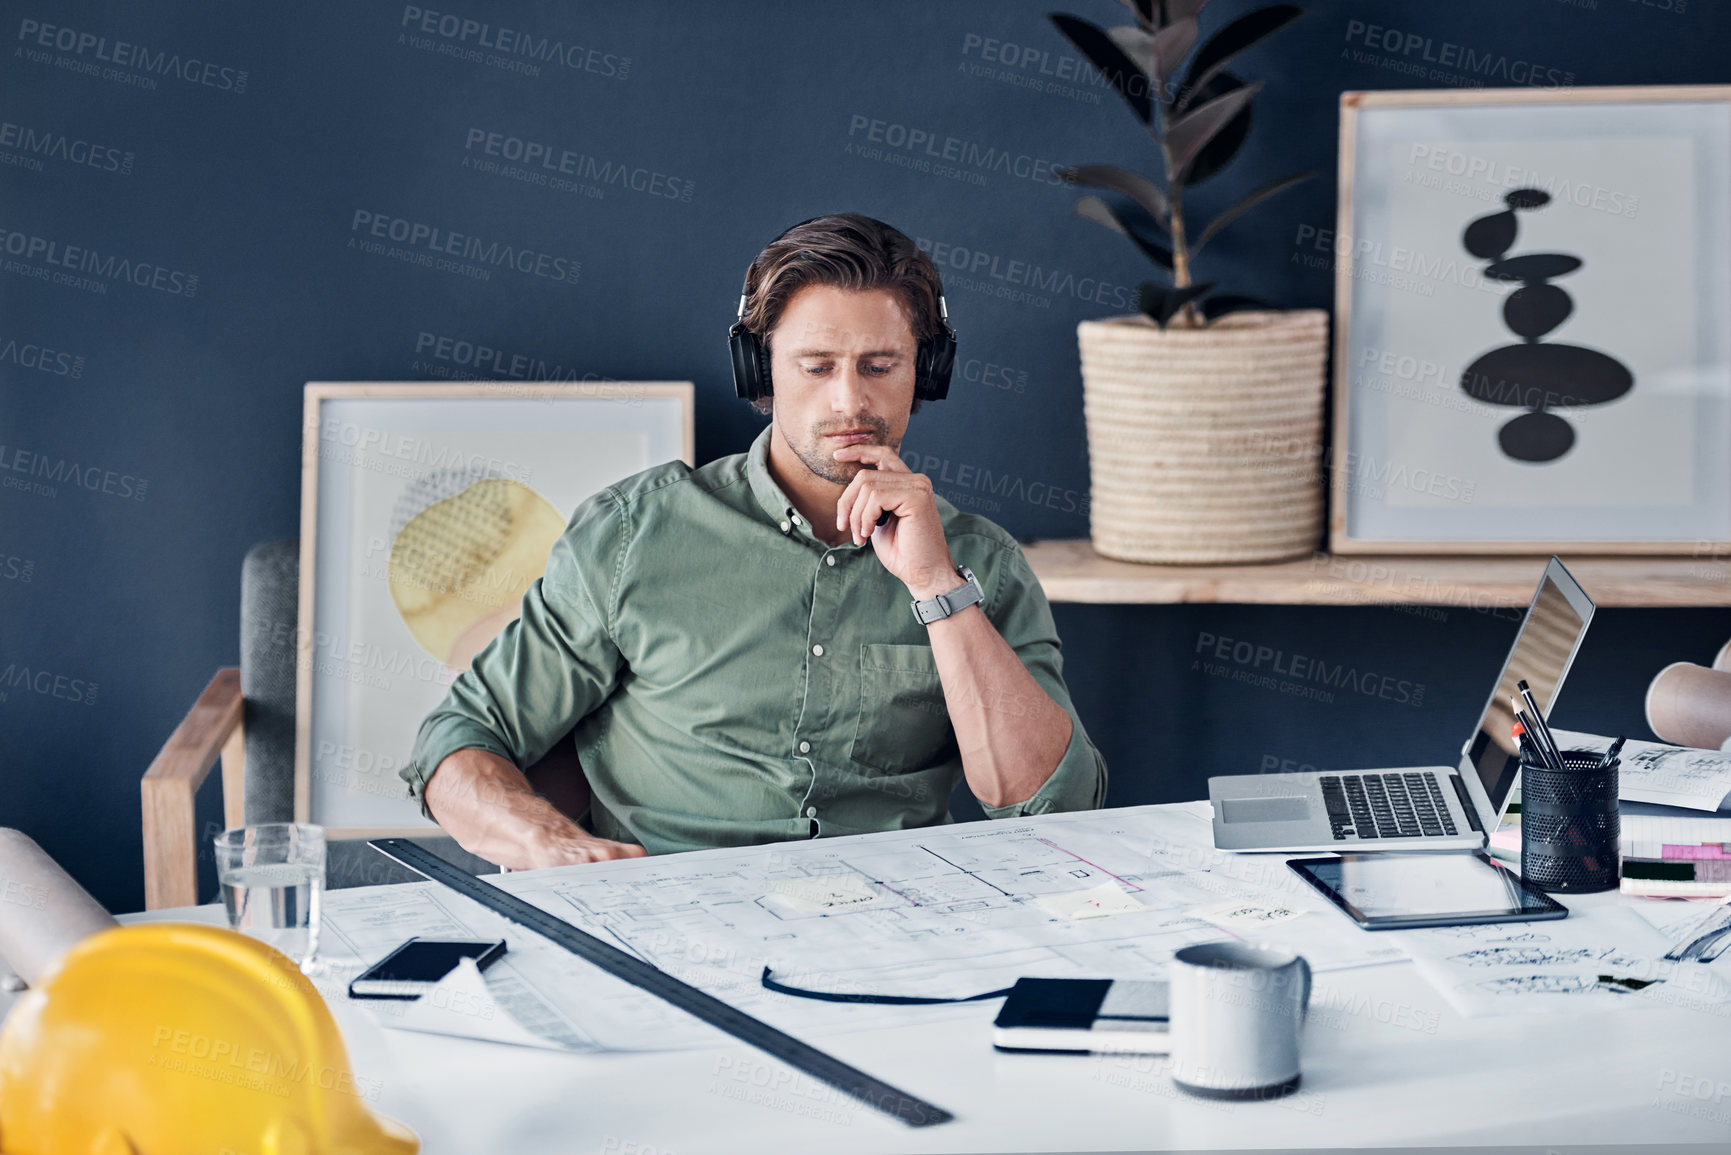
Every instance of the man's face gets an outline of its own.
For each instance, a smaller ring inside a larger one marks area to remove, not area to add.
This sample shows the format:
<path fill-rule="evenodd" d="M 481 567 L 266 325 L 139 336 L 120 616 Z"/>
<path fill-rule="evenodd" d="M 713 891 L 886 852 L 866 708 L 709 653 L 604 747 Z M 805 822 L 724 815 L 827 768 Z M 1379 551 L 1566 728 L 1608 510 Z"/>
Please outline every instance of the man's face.
<path fill-rule="evenodd" d="M 854 291 L 826 285 L 809 285 L 795 293 L 784 309 L 770 341 L 774 423 L 791 450 L 812 473 L 845 486 L 864 466 L 854 461 L 835 462 L 832 452 L 847 444 L 870 443 L 898 449 L 909 420 L 915 384 L 916 341 L 896 297 L 889 290 Z"/>

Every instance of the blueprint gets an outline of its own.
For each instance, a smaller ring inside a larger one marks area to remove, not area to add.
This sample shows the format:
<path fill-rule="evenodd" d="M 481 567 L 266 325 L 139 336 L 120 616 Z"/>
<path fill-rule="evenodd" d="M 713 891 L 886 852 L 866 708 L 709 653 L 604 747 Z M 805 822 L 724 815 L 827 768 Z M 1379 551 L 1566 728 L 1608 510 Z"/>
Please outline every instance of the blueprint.
<path fill-rule="evenodd" d="M 1213 850 L 1206 802 L 1183 807 L 1145 807 L 933 827 L 852 837 L 714 850 L 508 874 L 495 880 L 502 888 L 775 1026 L 799 1035 L 899 1025 L 980 1012 L 980 1006 L 887 1006 L 814 1001 L 765 990 L 759 980 L 766 965 L 779 983 L 817 991 L 955 997 L 1008 987 L 1019 976 L 1161 978 L 1173 952 L 1190 943 L 1240 937 L 1298 950 L 1320 971 L 1405 958 L 1398 944 L 1364 933 L 1293 876 L 1279 857 L 1226 855 Z M 409 935 L 506 938 L 509 952 L 484 973 L 496 1007 L 540 1038 L 570 1049 L 658 1049 L 717 1045 L 720 1033 L 449 890 L 429 883 L 329 892 L 323 910 L 329 952 L 361 963 L 381 956 Z M 491 1010 L 476 999 L 472 1033 L 487 1038 Z M 1233 906 L 1278 914 L 1233 921 L 1219 913 Z"/>

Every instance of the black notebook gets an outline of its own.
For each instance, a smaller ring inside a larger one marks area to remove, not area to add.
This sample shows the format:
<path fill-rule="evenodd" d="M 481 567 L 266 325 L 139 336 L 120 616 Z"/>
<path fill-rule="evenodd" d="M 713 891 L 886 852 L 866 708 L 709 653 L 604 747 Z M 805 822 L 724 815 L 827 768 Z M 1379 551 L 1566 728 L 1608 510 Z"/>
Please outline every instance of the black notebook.
<path fill-rule="evenodd" d="M 994 1047 L 1002 1051 L 1098 1052 L 1165 1054 L 1168 1050 L 1168 985 L 1165 981 L 1139 980 L 1021 978 L 1015 983 L 994 1023 Z"/>

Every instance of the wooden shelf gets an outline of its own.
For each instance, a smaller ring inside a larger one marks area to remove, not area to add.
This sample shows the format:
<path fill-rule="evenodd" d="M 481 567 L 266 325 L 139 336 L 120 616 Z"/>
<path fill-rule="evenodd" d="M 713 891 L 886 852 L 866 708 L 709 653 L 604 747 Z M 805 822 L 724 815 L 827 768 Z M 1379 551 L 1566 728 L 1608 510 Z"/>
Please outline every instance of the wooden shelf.
<path fill-rule="evenodd" d="M 1135 564 L 1102 558 L 1086 540 L 1047 540 L 1024 544 L 1024 550 L 1050 601 L 1109 604 L 1234 603 L 1304 605 L 1420 604 L 1484 609 L 1501 606 L 1525 607 L 1531 599 L 1547 558 L 1496 556 L 1370 556 L 1318 554 L 1296 560 L 1269 564 L 1184 566 Z M 1564 561 L 1598 606 L 1647 607 L 1731 607 L 1731 561 L 1682 557 L 1563 556 Z"/>

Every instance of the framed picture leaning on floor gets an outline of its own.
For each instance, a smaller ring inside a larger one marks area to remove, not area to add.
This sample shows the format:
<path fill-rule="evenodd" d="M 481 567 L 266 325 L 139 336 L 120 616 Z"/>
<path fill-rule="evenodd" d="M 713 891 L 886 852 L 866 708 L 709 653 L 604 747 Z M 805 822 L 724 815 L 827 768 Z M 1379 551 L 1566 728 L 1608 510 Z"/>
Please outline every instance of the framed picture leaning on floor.
<path fill-rule="evenodd" d="M 1300 242 L 1332 253 L 1337 282 L 1330 544 L 1336 553 L 1702 553 L 1731 539 L 1731 86 L 1347 92 L 1341 97 L 1340 196 L 1336 233 Z"/>
<path fill-rule="evenodd" d="M 418 727 L 473 656 L 517 615 L 524 592 L 543 574 L 549 552 L 579 504 L 615 481 L 672 459 L 694 464 L 693 386 L 689 383 L 467 383 L 309 383 L 305 390 L 299 628 L 297 635 L 296 820 L 322 824 L 333 837 L 408 835 L 432 829 L 397 772 L 409 760 Z"/>

